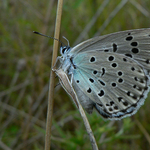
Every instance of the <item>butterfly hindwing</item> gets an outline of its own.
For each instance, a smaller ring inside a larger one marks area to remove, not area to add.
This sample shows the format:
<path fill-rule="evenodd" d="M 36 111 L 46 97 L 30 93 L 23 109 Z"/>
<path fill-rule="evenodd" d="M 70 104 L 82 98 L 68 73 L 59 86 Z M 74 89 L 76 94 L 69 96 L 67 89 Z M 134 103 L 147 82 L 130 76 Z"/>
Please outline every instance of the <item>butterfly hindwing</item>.
<path fill-rule="evenodd" d="M 88 100 L 88 106 L 86 106 L 86 101 L 83 106 L 87 108 L 90 107 L 90 111 L 94 106 L 98 112 L 105 118 L 114 119 L 120 119 L 135 113 L 142 104 L 143 104 L 149 90 L 149 79 L 148 72 L 135 60 L 122 54 L 115 53 L 111 52 L 107 52 L 97 50 L 93 51 L 87 51 L 79 53 L 74 57 L 73 62 L 76 67 L 73 77 L 74 79 L 74 84 L 77 95 L 79 96 L 79 90 L 80 92 L 80 96 L 79 100 L 84 101 Z M 82 99 L 81 95 L 84 95 Z"/>

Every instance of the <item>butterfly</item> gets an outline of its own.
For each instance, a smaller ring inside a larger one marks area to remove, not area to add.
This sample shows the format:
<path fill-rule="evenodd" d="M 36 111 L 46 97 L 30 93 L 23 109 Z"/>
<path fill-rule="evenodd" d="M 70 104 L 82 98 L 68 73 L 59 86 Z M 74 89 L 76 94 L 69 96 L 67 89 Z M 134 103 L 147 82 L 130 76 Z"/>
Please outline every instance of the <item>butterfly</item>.
<path fill-rule="evenodd" d="M 95 108 L 97 111 L 103 118 L 113 120 L 119 120 L 125 117 L 130 116 L 136 113 L 142 104 L 143 105 L 149 91 L 150 79 L 150 28 L 145 29 L 138 29 L 118 32 L 102 36 L 95 37 L 87 40 L 71 48 L 70 46 L 61 46 L 60 49 L 61 56 L 57 57 L 60 61 L 62 70 L 70 77 L 71 83 L 74 89 L 81 104 L 88 113 L 91 114 Z"/>

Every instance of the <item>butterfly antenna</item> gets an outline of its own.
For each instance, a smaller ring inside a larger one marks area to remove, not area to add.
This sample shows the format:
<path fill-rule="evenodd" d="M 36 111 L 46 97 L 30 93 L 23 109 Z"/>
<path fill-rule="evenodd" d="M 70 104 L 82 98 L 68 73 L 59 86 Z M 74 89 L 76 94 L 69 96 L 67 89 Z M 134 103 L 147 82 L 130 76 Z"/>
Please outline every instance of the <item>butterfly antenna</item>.
<path fill-rule="evenodd" d="M 63 38 L 67 41 L 68 45 L 68 47 L 70 47 L 69 40 L 65 37 L 63 35 Z"/>
<path fill-rule="evenodd" d="M 46 37 L 56 40 L 62 44 L 63 45 L 68 46 L 66 45 L 61 41 L 60 40 L 50 36 L 46 35 L 43 34 L 36 31 L 33 31 L 33 33 Z M 68 41 L 66 38 L 65 39 Z"/>

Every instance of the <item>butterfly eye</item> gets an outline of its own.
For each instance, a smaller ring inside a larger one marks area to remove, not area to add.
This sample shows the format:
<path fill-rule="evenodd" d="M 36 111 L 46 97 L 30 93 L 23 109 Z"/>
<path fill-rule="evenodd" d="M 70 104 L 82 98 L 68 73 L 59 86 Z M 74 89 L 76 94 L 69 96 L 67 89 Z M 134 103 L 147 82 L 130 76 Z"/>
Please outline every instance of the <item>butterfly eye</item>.
<path fill-rule="evenodd" d="M 70 48 L 69 46 L 63 46 L 65 47 L 61 47 L 61 53 L 64 54 L 71 49 Z"/>
<path fill-rule="evenodd" d="M 64 54 L 67 48 L 65 46 L 62 50 L 63 55 Z"/>

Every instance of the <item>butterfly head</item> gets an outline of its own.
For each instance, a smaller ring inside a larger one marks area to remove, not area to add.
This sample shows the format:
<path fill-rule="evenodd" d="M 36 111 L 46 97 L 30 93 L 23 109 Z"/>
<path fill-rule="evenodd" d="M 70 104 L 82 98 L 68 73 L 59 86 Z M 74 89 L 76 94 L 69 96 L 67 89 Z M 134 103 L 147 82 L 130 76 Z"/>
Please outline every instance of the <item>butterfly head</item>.
<path fill-rule="evenodd" d="M 71 48 L 70 46 L 65 46 L 67 45 L 63 46 L 61 43 L 60 52 L 62 56 L 65 56 L 70 52 Z"/>
<path fill-rule="evenodd" d="M 67 41 L 68 45 L 65 44 L 61 42 L 60 52 L 63 57 L 66 57 L 69 52 L 70 52 L 71 48 L 70 47 L 69 40 L 65 37 L 63 35 L 63 38 Z"/>
<path fill-rule="evenodd" d="M 60 51 L 61 55 L 65 55 L 66 53 L 70 51 L 70 46 L 62 46 L 61 44 Z"/>

